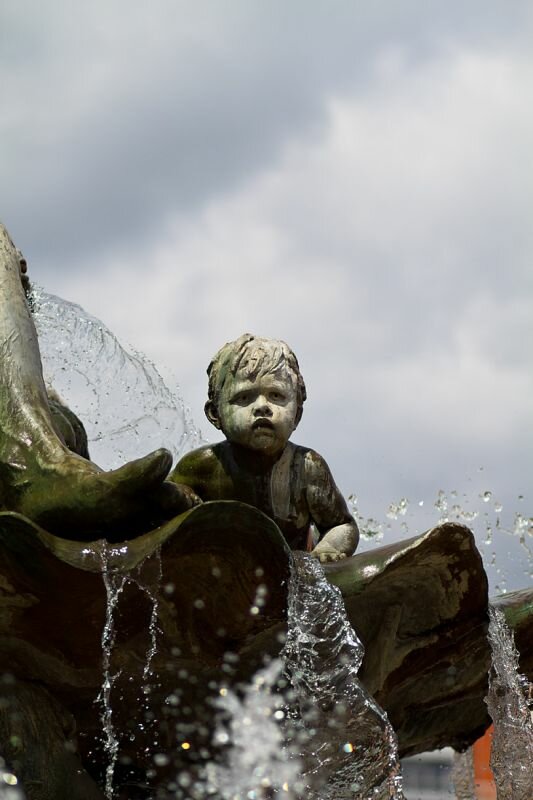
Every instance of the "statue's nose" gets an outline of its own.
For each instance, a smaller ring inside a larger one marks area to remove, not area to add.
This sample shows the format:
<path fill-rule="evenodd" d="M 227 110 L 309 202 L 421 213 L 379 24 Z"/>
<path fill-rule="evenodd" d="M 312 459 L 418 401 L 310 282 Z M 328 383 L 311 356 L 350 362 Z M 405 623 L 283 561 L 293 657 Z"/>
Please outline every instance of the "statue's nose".
<path fill-rule="evenodd" d="M 258 397 L 254 406 L 254 416 L 272 416 L 272 411 L 267 401 L 263 396 Z"/>

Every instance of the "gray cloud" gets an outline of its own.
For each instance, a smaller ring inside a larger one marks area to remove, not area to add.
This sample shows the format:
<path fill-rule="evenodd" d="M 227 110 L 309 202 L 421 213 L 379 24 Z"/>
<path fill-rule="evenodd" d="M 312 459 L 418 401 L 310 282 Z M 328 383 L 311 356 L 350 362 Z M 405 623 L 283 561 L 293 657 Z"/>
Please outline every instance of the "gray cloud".
<path fill-rule="evenodd" d="M 7 71 L 6 100 L 10 110 L 2 129 L 10 153 L 0 175 L 6 191 L 4 215 L 16 234 L 22 236 L 30 257 L 36 251 L 55 268 L 72 268 L 72 260 L 81 251 L 100 252 L 123 241 L 150 236 L 172 210 L 191 213 L 277 157 L 286 139 L 323 127 L 327 93 L 357 87 L 364 93 L 371 59 L 378 48 L 395 43 L 407 49 L 410 58 L 423 60 L 436 41 L 517 36 L 528 5 L 516 6 L 513 13 L 498 14 L 499 4 L 475 3 L 463 8 L 421 10 L 418 3 L 403 3 L 401 9 L 379 2 L 362 7 L 352 3 L 315 4 L 271 2 L 191 3 L 165 0 L 132 9 L 131 3 L 94 3 L 76 6 L 63 2 L 39 4 L 22 0 L 4 7 L 2 60 Z"/>

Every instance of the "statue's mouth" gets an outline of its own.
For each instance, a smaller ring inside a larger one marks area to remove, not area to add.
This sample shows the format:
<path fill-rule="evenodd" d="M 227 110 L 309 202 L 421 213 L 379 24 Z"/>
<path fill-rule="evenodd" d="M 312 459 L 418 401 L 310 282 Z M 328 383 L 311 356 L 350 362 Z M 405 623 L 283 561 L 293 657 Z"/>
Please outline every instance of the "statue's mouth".
<path fill-rule="evenodd" d="M 273 430 L 274 426 L 270 419 L 265 418 L 261 418 L 256 420 L 252 425 L 252 430 L 262 429 L 260 428 L 266 429 Z"/>

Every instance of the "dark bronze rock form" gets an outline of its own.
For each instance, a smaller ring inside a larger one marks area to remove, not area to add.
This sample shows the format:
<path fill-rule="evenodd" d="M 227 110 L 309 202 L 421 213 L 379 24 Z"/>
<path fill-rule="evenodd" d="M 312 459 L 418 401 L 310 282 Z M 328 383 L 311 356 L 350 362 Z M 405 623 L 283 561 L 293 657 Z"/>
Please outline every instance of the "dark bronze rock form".
<path fill-rule="evenodd" d="M 487 579 L 471 532 L 463 526 L 448 523 L 414 539 L 388 546 L 352 559 L 352 569 L 328 569 L 328 578 L 342 589 L 348 613 L 365 645 L 366 653 L 360 675 L 366 686 L 388 713 L 398 736 L 402 755 L 408 755 L 448 745 L 461 749 L 476 739 L 490 723 L 483 700 L 486 694 L 490 655 L 487 641 L 488 611 Z"/>
<path fill-rule="evenodd" d="M 187 758 L 210 743 L 212 716 L 209 699 L 217 694 L 221 683 L 249 678 L 267 653 L 277 654 L 281 647 L 291 555 L 275 523 L 252 507 L 233 502 L 206 503 L 149 533 L 121 545 L 83 544 L 54 537 L 18 514 L 0 514 L 0 674 L 4 674 L 0 720 L 4 756 L 19 776 L 30 798 L 99 798 L 95 782 L 80 768 L 79 757 L 91 775 L 102 780 L 102 705 L 94 702 L 102 685 L 102 635 L 106 622 L 107 593 L 102 574 L 120 590 L 115 613 L 115 637 L 110 672 L 117 676 L 111 691 L 112 723 L 121 743 L 117 779 L 152 767 L 154 751 L 168 754 L 170 768 L 176 770 L 181 734 L 191 746 Z M 459 525 L 444 524 L 422 536 L 325 566 L 327 578 L 341 589 L 349 616 L 367 648 L 360 678 L 387 711 L 399 737 L 400 752 L 403 756 L 446 745 L 465 747 L 490 724 L 484 701 L 490 657 L 487 642 L 487 583 L 471 531 Z M 532 677 L 532 592 L 506 599 L 508 621 L 516 628 L 518 646 L 524 646 L 522 669 Z M 157 601 L 157 649 L 146 672 L 154 597 Z M 70 773 L 77 776 L 78 794 L 58 790 Z M 256 606 L 258 589 L 266 604 Z M 46 727 L 47 738 L 34 735 Z"/>

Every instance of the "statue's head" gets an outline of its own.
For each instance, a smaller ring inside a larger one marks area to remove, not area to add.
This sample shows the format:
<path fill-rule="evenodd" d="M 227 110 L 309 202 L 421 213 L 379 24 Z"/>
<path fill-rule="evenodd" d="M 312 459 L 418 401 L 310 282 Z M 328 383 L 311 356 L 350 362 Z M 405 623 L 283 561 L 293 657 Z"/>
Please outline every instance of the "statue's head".
<path fill-rule="evenodd" d="M 289 438 L 301 419 L 306 393 L 305 384 L 295 355 L 285 342 L 245 334 L 236 340 L 225 344 L 214 357 L 207 370 L 209 378 L 208 397 L 205 407 L 206 416 L 212 424 L 223 432 L 228 440 L 254 450 L 274 455 L 284 448 Z"/>

